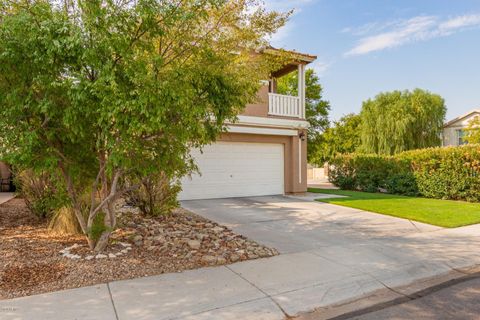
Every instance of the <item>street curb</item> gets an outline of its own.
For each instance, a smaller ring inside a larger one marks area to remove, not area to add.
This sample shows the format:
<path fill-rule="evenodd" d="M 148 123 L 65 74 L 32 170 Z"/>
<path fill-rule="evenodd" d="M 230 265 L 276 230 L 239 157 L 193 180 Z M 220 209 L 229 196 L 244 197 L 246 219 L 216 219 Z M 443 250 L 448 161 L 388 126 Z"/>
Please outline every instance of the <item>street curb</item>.
<path fill-rule="evenodd" d="M 443 289 L 470 280 L 480 278 L 480 266 L 473 266 L 468 268 L 456 269 L 444 274 L 437 276 L 420 280 L 408 285 L 395 288 L 388 288 L 377 290 L 360 298 L 339 304 L 317 309 L 311 312 L 302 314 L 291 319 L 300 320 L 344 320 L 363 315 L 424 297 Z"/>

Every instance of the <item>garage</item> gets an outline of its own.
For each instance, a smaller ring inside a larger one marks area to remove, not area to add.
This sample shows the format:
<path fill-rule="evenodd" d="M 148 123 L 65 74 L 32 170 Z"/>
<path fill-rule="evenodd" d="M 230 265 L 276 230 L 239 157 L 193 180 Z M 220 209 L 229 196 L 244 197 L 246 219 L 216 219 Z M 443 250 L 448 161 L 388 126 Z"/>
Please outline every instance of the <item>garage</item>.
<path fill-rule="evenodd" d="M 192 156 L 195 158 L 201 174 L 195 174 L 182 180 L 182 191 L 179 195 L 180 200 L 204 199 L 272 195 L 284 193 L 284 144 L 276 143 L 218 142 L 211 145 L 205 146 L 202 153 L 193 150 Z"/>

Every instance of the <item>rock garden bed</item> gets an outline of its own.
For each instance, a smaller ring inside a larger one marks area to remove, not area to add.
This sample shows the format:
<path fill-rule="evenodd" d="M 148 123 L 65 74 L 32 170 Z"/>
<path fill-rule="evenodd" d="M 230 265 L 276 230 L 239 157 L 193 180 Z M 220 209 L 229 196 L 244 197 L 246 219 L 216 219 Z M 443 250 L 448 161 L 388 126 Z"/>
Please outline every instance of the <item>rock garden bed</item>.
<path fill-rule="evenodd" d="M 0 264 L 0 299 L 5 299 L 70 288 L 74 288 L 117 280 L 175 272 L 207 266 L 221 265 L 249 259 L 272 256 L 278 254 L 276 250 L 262 246 L 226 228 L 183 209 L 178 209 L 170 215 L 156 218 L 145 218 L 138 213 L 136 209 L 126 206 L 120 207 L 119 227 L 112 236 L 111 243 L 106 251 L 98 255 L 93 255 L 87 246 L 83 236 L 69 236 L 52 234 L 46 227 L 46 223 L 35 218 L 27 209 L 22 199 L 14 199 L 0 206 L 0 256 L 2 260 Z"/>

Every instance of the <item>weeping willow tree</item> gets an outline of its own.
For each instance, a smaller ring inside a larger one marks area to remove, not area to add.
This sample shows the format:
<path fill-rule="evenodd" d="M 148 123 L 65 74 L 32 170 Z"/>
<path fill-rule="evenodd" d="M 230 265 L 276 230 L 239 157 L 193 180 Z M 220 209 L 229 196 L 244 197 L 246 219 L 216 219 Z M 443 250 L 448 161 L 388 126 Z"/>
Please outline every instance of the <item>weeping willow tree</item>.
<path fill-rule="evenodd" d="M 446 110 L 444 99 L 440 96 L 421 89 L 416 89 L 412 91 L 396 91 L 378 94 L 374 99 L 366 100 L 362 105 L 360 130 L 361 140 L 361 148 L 362 152 L 391 155 L 408 150 L 437 146 L 441 144 L 440 135 L 445 118 Z"/>

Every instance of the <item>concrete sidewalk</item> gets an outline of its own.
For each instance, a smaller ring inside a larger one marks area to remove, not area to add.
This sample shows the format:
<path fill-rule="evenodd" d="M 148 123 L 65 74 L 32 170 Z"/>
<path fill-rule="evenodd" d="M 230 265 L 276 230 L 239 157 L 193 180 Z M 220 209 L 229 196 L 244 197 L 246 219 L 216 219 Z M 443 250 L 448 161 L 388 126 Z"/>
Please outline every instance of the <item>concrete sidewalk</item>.
<path fill-rule="evenodd" d="M 259 197 L 254 198 L 207 200 L 182 202 L 183 206 L 227 226 L 259 242 L 276 248 L 281 252 L 280 256 L 237 263 L 231 265 L 115 282 L 102 285 L 9 300 L 0 300 L 0 319 L 201 319 L 252 319 L 279 320 L 318 308 L 344 303 L 389 288 L 399 288 L 398 295 L 408 294 L 442 275 L 454 274 L 480 263 L 480 225 L 454 229 L 444 229 L 410 221 L 327 204 L 284 197 Z"/>
<path fill-rule="evenodd" d="M 4 203 L 10 200 L 15 197 L 15 194 L 10 192 L 0 192 L 0 204 Z"/>

